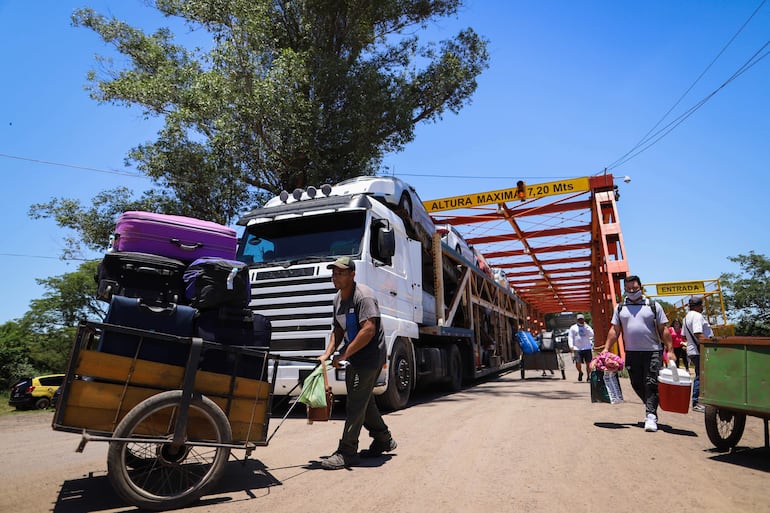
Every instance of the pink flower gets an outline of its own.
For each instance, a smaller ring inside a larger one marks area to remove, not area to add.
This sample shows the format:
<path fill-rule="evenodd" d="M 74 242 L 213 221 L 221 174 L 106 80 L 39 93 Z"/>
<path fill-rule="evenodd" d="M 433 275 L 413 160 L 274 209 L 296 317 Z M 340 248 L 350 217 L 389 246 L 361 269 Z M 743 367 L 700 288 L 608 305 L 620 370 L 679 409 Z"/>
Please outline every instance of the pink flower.
<path fill-rule="evenodd" d="M 602 352 L 591 360 L 590 364 L 590 368 L 606 372 L 616 372 L 622 370 L 624 367 L 624 363 L 623 359 L 613 353 L 607 352 Z"/>

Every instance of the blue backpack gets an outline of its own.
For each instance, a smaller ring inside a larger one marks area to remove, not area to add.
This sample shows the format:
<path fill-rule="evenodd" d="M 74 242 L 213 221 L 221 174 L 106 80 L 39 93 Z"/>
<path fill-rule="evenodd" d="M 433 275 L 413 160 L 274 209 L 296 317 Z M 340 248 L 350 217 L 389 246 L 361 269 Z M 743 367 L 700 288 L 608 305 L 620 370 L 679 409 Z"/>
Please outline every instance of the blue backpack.
<path fill-rule="evenodd" d="M 541 351 L 537 343 L 531 333 L 527 331 L 518 331 L 516 334 L 520 346 L 524 354 L 530 354 L 535 353 Z"/>

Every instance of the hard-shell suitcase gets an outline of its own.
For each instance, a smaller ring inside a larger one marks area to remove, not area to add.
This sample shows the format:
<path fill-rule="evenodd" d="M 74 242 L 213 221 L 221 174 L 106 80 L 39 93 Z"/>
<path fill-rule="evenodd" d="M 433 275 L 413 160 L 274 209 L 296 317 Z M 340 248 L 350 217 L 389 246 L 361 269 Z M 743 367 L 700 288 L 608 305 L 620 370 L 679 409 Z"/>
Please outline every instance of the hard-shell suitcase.
<path fill-rule="evenodd" d="M 270 321 L 260 314 L 253 314 L 250 309 L 243 309 L 223 307 L 218 309 L 200 311 L 195 321 L 195 332 L 198 337 L 228 346 L 234 346 L 255 347 L 267 350 L 270 344 L 271 328 Z M 201 360 L 200 369 L 230 375 L 234 373 L 239 376 L 255 379 L 265 380 L 266 360 L 263 356 L 244 355 L 205 347 Z"/>
<path fill-rule="evenodd" d="M 104 323 L 183 337 L 192 337 L 194 333 L 194 318 L 197 310 L 189 306 L 170 303 L 161 305 L 152 305 L 145 303 L 142 299 L 119 296 L 113 296 Z M 119 355 L 132 357 L 174 365 L 182 366 L 186 364 L 189 350 L 183 343 L 159 340 L 150 336 L 142 337 L 110 330 L 103 331 L 98 347 L 99 351 Z"/>
<path fill-rule="evenodd" d="M 132 252 L 112 252 L 106 254 L 99 264 L 96 277 L 98 285 L 97 298 L 109 302 L 114 295 L 136 298 L 141 298 L 150 303 L 156 302 L 185 303 L 183 275 L 187 267 L 182 261 L 151 254 Z"/>
<path fill-rule="evenodd" d="M 236 232 L 231 228 L 211 222 L 188 217 L 137 211 L 127 211 L 120 215 L 117 222 L 112 249 L 116 251 L 126 251 L 148 253 L 174 258 L 188 263 L 205 256 L 217 257 L 234 260 L 236 253 Z"/>
<path fill-rule="evenodd" d="M 191 263 L 184 275 L 184 281 L 186 285 L 185 294 L 191 305 L 199 309 L 208 309 L 226 306 L 241 308 L 248 306 L 250 299 L 250 282 L 247 264 L 233 260 L 208 257 L 204 257 Z"/>

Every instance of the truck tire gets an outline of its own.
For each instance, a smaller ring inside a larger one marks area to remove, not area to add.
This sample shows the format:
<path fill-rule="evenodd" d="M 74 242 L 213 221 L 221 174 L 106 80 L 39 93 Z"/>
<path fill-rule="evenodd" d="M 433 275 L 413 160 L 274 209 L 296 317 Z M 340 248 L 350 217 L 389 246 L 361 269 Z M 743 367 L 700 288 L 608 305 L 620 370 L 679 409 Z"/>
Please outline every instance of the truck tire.
<path fill-rule="evenodd" d="M 455 392 L 462 390 L 463 376 L 463 362 L 461 353 L 457 345 L 452 344 L 449 350 L 448 361 L 448 381 L 447 385 L 450 392 Z"/>
<path fill-rule="evenodd" d="M 411 350 L 411 343 L 402 339 L 398 339 L 395 343 L 393 347 L 388 367 L 388 385 L 386 391 L 382 394 L 376 397 L 377 402 L 380 408 L 387 411 L 393 411 L 405 408 L 408 402 L 414 383 L 414 371 L 413 354 Z"/>

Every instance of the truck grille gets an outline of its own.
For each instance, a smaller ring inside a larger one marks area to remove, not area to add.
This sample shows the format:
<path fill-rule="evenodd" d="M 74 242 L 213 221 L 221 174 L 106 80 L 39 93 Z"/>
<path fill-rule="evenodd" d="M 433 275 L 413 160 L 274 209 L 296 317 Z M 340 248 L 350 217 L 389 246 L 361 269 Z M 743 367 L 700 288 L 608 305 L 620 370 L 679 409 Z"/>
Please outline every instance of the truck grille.
<path fill-rule="evenodd" d="M 321 351 L 325 349 L 332 323 L 332 303 L 336 292 L 329 276 L 315 276 L 317 269 L 313 267 L 306 268 L 285 269 L 252 273 L 251 309 L 270 319 L 272 326 L 272 336 L 271 351 L 293 351 L 298 352 Z"/>

